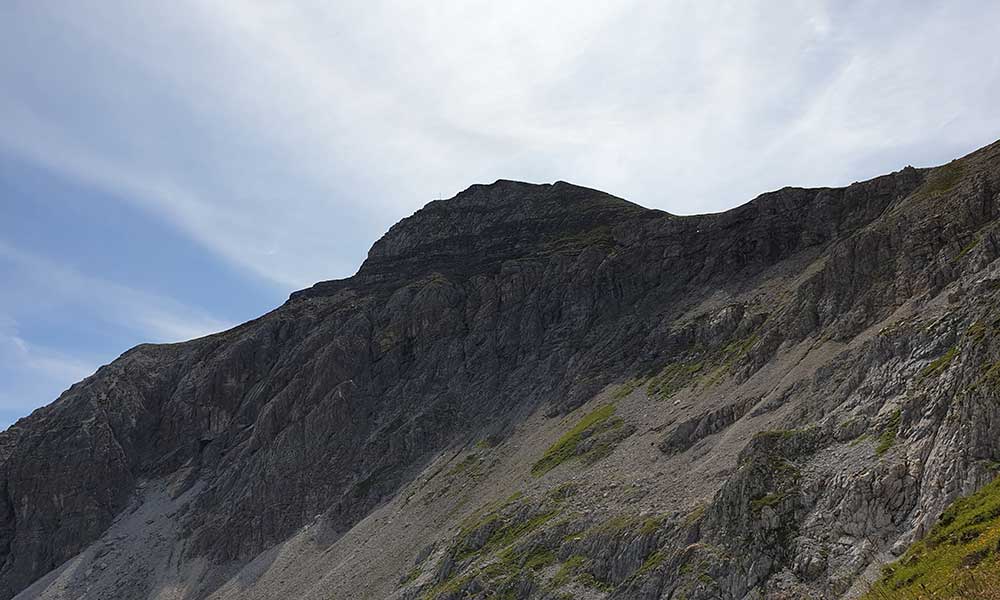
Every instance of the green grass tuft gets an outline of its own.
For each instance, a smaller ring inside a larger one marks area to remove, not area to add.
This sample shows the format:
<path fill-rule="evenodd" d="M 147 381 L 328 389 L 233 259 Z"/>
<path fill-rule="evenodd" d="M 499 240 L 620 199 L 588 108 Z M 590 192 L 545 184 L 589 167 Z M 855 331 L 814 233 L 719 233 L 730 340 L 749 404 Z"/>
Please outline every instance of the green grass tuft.
<path fill-rule="evenodd" d="M 953 258 L 954 262 L 958 262 L 978 246 L 982 239 L 980 236 L 976 236 L 971 242 L 961 249 L 959 253 Z"/>
<path fill-rule="evenodd" d="M 546 497 L 558 503 L 566 500 L 574 496 L 578 493 L 579 489 L 577 484 L 573 482 L 565 482 L 547 492 Z"/>
<path fill-rule="evenodd" d="M 638 379 L 630 379 L 617 387 L 612 394 L 612 397 L 616 400 L 621 400 L 629 395 L 642 384 Z"/>
<path fill-rule="evenodd" d="M 610 592 L 615 588 L 612 584 L 596 578 L 592 573 L 586 572 L 582 572 L 577 576 L 576 581 L 584 587 L 606 592 Z"/>
<path fill-rule="evenodd" d="M 471 476 L 479 475 L 479 468 L 484 460 L 477 454 L 474 453 L 467 456 L 450 470 L 446 475 L 449 476 L 455 476 L 467 471 L 469 471 Z"/>
<path fill-rule="evenodd" d="M 482 450 L 488 450 L 494 448 L 499 444 L 499 440 L 491 436 L 479 440 L 476 442 L 475 447 Z"/>
<path fill-rule="evenodd" d="M 958 348 L 952 345 L 944 354 L 933 361 L 924 368 L 920 374 L 921 379 L 938 376 L 947 368 L 958 353 Z"/>
<path fill-rule="evenodd" d="M 680 362 L 667 364 L 657 375 L 650 379 L 647 385 L 647 395 L 662 399 L 668 399 L 690 383 L 696 380 L 699 374 L 703 369 L 703 362 Z"/>
<path fill-rule="evenodd" d="M 443 595 L 452 595 L 456 594 L 468 583 L 472 580 L 473 576 L 472 574 L 466 576 L 449 578 L 432 587 L 428 591 L 421 595 L 421 600 L 433 600 Z"/>
<path fill-rule="evenodd" d="M 550 550 L 543 548 L 538 548 L 526 557 L 523 564 L 523 569 L 534 570 L 540 570 L 556 562 L 555 554 Z"/>
<path fill-rule="evenodd" d="M 983 376 L 981 378 L 977 383 L 994 390 L 1000 390 L 1000 360 L 985 367 Z"/>
<path fill-rule="evenodd" d="M 701 520 L 707 509 L 707 504 L 702 503 L 695 507 L 691 512 L 687 514 L 682 522 L 682 527 L 690 527 Z"/>
<path fill-rule="evenodd" d="M 643 520 L 638 530 L 641 535 L 650 535 L 658 531 L 663 526 L 666 521 L 666 516 L 655 516 L 653 517 L 649 517 Z"/>
<path fill-rule="evenodd" d="M 967 336 L 971 339 L 973 343 L 979 343 L 983 341 L 987 334 L 987 329 L 986 325 L 978 321 L 970 325 L 966 333 Z"/>
<path fill-rule="evenodd" d="M 661 550 L 655 552 L 648 557 L 632 577 L 635 578 L 639 578 L 649 573 L 659 567 L 666 561 L 667 555 L 665 551 Z"/>
<path fill-rule="evenodd" d="M 551 579 L 549 584 L 552 589 L 556 589 L 565 585 L 581 570 L 585 562 L 585 557 L 578 555 L 574 555 L 561 564 L 555 575 Z"/>
<path fill-rule="evenodd" d="M 974 494 L 955 501 L 941 516 L 938 523 L 924 539 L 913 544 L 900 559 L 884 568 L 882 577 L 865 596 L 863 600 L 895 600 L 929 598 L 998 598 L 993 593 L 1000 592 L 1000 562 L 997 555 L 1000 539 L 1000 477 Z"/>
<path fill-rule="evenodd" d="M 562 463 L 576 456 L 579 445 L 587 435 L 591 435 L 600 429 L 611 418 L 615 411 L 615 404 L 606 404 L 595 409 L 583 417 L 577 424 L 546 450 L 542 457 L 532 466 L 531 473 L 535 476 L 541 476 Z"/>
<path fill-rule="evenodd" d="M 664 365 L 659 372 L 647 381 L 646 390 L 649 397 L 663 400 L 668 399 L 689 385 L 696 387 L 702 386 L 709 387 L 714 386 L 731 374 L 736 366 L 749 355 L 750 351 L 760 338 L 756 333 L 742 338 L 733 339 L 723 347 L 707 348 L 696 346 L 684 357 Z"/>
<path fill-rule="evenodd" d="M 901 411 L 897 409 L 892 416 L 880 435 L 875 450 L 877 455 L 881 456 L 890 449 L 895 442 L 901 420 Z"/>
<path fill-rule="evenodd" d="M 754 513 L 759 515 L 763 508 L 777 505 L 791 494 L 787 491 L 770 493 L 762 497 L 756 499 L 751 502 L 751 509 Z"/>
<path fill-rule="evenodd" d="M 420 567 L 415 567 L 406 575 L 400 583 L 401 586 L 405 586 L 414 581 L 420 576 L 422 572 Z"/>

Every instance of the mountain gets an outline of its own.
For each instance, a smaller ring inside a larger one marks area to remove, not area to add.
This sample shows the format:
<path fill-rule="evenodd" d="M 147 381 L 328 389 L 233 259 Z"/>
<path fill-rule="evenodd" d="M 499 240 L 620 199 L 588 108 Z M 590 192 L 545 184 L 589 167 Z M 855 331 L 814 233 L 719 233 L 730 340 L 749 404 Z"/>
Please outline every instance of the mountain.
<path fill-rule="evenodd" d="M 930 531 L 951 501 L 985 488 L 1000 470 L 1000 224 L 1000 141 L 940 168 L 903 170 L 844 188 L 780 189 L 720 215 L 676 216 L 568 183 L 475 185 L 449 200 L 435 201 L 391 228 L 373 247 L 356 275 L 294 293 L 282 307 L 232 330 L 183 343 L 137 346 L 0 435 L 0 598 L 311 599 L 605 598 L 854 598 L 879 576 L 880 568 Z"/>

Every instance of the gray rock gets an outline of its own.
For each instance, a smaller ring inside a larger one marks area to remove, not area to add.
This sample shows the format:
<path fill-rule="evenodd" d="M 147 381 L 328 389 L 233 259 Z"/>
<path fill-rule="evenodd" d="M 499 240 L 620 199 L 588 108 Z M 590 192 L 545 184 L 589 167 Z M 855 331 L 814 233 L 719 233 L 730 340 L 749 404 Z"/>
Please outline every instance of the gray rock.
<path fill-rule="evenodd" d="M 571 184 L 535 185 L 504 181 L 472 187 L 450 200 L 434 202 L 396 225 L 375 244 L 356 275 L 296 292 L 279 309 L 231 330 L 182 344 L 137 346 L 0 435 L 0 598 L 10 598 L 105 535 L 148 480 L 171 480 L 177 497 L 191 490 L 192 499 L 174 513 L 183 549 L 175 564 L 205 564 L 210 571 L 186 596 L 208 597 L 223 577 L 320 518 L 330 544 L 392 498 L 441 452 L 484 439 L 506 440 L 535 411 L 559 418 L 614 384 L 656 377 L 671 365 L 704 363 L 674 382 L 683 391 L 725 382 L 732 395 L 690 413 L 661 439 L 664 452 L 682 458 L 731 428 L 758 432 L 719 479 L 702 517 L 566 538 L 542 526 L 531 540 L 561 559 L 584 555 L 588 571 L 615 598 L 743 598 L 773 598 L 806 593 L 842 595 L 879 552 L 926 529 L 949 501 L 988 482 L 1000 453 L 998 387 L 983 371 L 998 360 L 995 307 L 1000 305 L 1000 236 L 995 218 L 1000 187 L 1000 143 L 943 168 L 902 171 L 841 189 L 781 189 L 722 214 L 678 217 Z M 518 598 L 544 598 L 549 592 L 535 574 L 496 582 L 475 575 L 482 563 L 444 552 L 432 578 L 403 579 L 403 588 L 457 582 L 439 597 L 488 597 L 501 588 Z M 468 551 L 482 551 L 493 533 L 488 525 L 463 539 Z M 525 499 L 519 519 L 539 508 Z M 653 404 L 651 415 L 675 409 Z M 573 500 L 599 507 L 597 497 Z M 634 435 L 641 422 L 620 430 Z"/>

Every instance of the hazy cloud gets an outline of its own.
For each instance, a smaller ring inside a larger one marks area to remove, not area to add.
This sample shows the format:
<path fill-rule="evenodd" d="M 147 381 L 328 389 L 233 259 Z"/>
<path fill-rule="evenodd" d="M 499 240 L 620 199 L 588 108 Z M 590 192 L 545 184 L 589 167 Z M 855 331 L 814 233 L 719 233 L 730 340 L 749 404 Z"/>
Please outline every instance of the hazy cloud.
<path fill-rule="evenodd" d="M 0 329 L 0 357 L 9 365 L 14 365 L 18 368 L 33 371 L 48 379 L 58 380 L 61 386 L 65 387 L 70 383 L 81 380 L 91 374 L 96 370 L 97 365 L 68 357 L 50 349 L 34 347 L 21 338 L 9 329 Z"/>
<path fill-rule="evenodd" d="M 61 306 L 71 306 L 79 318 L 96 318 L 131 328 L 152 342 L 173 342 L 187 340 L 227 329 L 234 324 L 213 318 L 197 308 L 185 306 L 171 299 L 131 288 L 126 285 L 83 274 L 72 268 L 18 250 L 0 241 L 0 263 L 16 269 L 19 294 L 35 297 L 35 311 L 41 305 L 48 305 L 47 309 L 57 309 Z M 23 300 L 15 296 L 13 302 L 0 301 L 0 311 L 14 312 Z M 0 318 L 5 318 L 7 323 L 13 324 L 16 320 L 8 314 L 0 313 Z"/>
<path fill-rule="evenodd" d="M 59 330 L 61 322 L 68 321 L 75 326 L 83 325 L 110 333 L 127 330 L 127 339 L 155 342 L 172 342 L 190 339 L 226 329 L 233 324 L 212 317 L 199 309 L 183 305 L 171 299 L 84 274 L 74 269 L 22 251 L 0 241 L 0 268 L 9 290 L 0 299 L 0 428 L 45 402 L 52 400 L 73 383 L 84 378 L 127 348 L 123 347 L 111 351 L 83 348 L 76 344 L 69 350 L 29 341 L 21 330 L 21 322 L 31 322 L 36 330 Z M 57 339 L 61 337 L 58 331 L 43 332 Z"/>

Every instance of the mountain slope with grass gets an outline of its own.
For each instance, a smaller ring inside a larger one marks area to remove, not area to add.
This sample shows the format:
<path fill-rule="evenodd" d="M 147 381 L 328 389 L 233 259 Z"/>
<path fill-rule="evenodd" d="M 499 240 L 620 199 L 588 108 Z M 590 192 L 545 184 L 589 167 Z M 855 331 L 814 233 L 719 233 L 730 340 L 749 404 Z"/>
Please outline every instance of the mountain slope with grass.
<path fill-rule="evenodd" d="M 138 346 L 0 435 L 0 598 L 311 599 L 708 599 L 857 598 L 883 576 L 881 569 L 901 556 L 886 585 L 908 578 L 915 553 L 929 557 L 946 506 L 987 486 L 1000 471 L 1000 312 L 1000 142 L 938 168 L 911 168 L 842 188 L 782 188 L 725 213 L 679 217 L 566 183 L 536 185 L 507 181 L 473 186 L 451 199 L 432 202 L 385 233 L 354 276 L 295 292 L 282 307 L 232 330 L 181 344 Z M 927 558 L 924 577 L 951 559 Z"/>
<path fill-rule="evenodd" d="M 971 496 L 958 499 L 943 512 L 938 522 L 926 537 L 915 543 L 898 560 L 883 568 L 883 574 L 866 596 L 866 600 L 973 598 L 1000 598 L 1000 477 Z"/>

